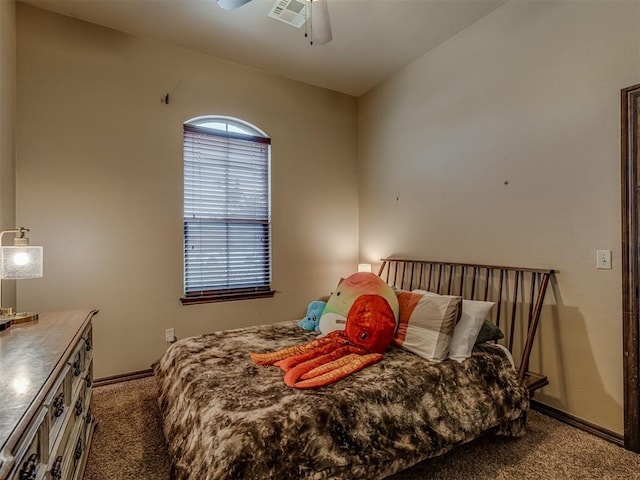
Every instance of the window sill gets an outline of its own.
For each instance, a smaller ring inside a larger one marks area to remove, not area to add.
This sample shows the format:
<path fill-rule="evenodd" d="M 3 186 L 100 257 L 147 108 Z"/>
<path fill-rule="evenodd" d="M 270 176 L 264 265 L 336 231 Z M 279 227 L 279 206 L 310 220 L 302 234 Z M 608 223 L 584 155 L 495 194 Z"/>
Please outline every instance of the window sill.
<path fill-rule="evenodd" d="M 183 305 L 187 305 L 222 302 L 242 300 L 258 299 L 263 298 L 272 298 L 276 292 L 273 290 L 266 290 L 268 291 L 246 292 L 226 293 L 192 296 L 188 296 L 180 298 Z"/>

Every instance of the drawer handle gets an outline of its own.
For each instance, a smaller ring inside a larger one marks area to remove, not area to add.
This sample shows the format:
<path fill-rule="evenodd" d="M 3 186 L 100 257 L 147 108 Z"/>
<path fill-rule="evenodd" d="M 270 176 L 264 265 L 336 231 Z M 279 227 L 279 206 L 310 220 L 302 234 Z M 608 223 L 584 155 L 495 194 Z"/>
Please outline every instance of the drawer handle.
<path fill-rule="evenodd" d="M 79 376 L 81 373 L 81 360 L 79 354 L 78 357 L 74 363 L 73 362 L 74 376 Z"/>
<path fill-rule="evenodd" d="M 51 470 L 51 476 L 52 480 L 61 480 L 62 476 L 62 456 L 58 456 L 55 461 Z"/>
<path fill-rule="evenodd" d="M 92 341 L 90 337 L 87 337 L 85 340 L 85 349 L 87 352 L 92 350 Z"/>
<path fill-rule="evenodd" d="M 85 378 L 86 386 L 88 388 L 92 386 L 92 380 L 90 372 Z"/>
<path fill-rule="evenodd" d="M 75 409 L 75 414 L 76 416 L 80 416 L 81 415 L 83 411 L 82 398 L 81 398 L 76 402 Z"/>
<path fill-rule="evenodd" d="M 23 464 L 22 468 L 19 475 L 19 480 L 36 480 L 36 471 L 38 459 L 38 454 L 33 452 Z"/>
<path fill-rule="evenodd" d="M 82 457 L 83 449 L 82 438 L 80 438 L 77 443 L 76 446 L 74 453 L 74 459 L 75 457 L 76 462 Z"/>
<path fill-rule="evenodd" d="M 87 424 L 90 424 L 93 420 L 92 411 L 90 406 L 87 411 L 86 419 L 85 420 Z"/>
<path fill-rule="evenodd" d="M 59 417 L 63 414 L 64 410 L 64 392 L 60 392 L 54 399 L 53 404 L 54 410 L 55 408 L 54 415 L 55 417 Z"/>

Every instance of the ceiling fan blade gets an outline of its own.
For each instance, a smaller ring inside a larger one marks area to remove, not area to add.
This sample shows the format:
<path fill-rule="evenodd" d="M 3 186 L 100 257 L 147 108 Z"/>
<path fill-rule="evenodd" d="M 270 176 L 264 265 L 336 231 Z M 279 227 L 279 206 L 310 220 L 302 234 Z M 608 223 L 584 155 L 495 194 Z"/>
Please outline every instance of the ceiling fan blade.
<path fill-rule="evenodd" d="M 217 0 L 218 6 L 224 9 L 229 10 L 233 10 L 251 1 L 252 0 Z"/>
<path fill-rule="evenodd" d="M 312 0 L 311 5 L 311 40 L 313 44 L 324 45 L 332 40 L 332 32 L 330 22 L 327 0 Z"/>

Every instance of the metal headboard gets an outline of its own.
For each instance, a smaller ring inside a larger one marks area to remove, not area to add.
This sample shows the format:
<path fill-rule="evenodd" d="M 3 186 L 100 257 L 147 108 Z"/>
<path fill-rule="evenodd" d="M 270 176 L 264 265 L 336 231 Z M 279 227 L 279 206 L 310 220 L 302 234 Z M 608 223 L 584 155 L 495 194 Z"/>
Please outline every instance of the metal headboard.
<path fill-rule="evenodd" d="M 519 378 L 527 387 L 531 393 L 549 383 L 546 376 L 529 371 L 529 362 L 547 288 L 554 271 L 549 269 L 542 269 L 432 261 L 396 258 L 384 258 L 377 274 L 390 285 L 400 289 L 408 290 L 421 289 L 445 295 L 457 295 L 470 300 L 495 301 L 490 318 L 505 334 L 505 345 L 517 360 L 519 354 L 520 361 L 517 365 Z"/>

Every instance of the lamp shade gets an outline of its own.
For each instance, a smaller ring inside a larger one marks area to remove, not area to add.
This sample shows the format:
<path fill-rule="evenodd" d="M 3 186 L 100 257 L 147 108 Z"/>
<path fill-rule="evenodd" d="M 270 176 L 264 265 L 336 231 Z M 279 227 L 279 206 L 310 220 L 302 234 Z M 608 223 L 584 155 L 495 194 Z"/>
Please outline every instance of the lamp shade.
<path fill-rule="evenodd" d="M 5 246 L 0 248 L 0 279 L 26 279 L 43 277 L 43 248 L 40 246 Z"/>

